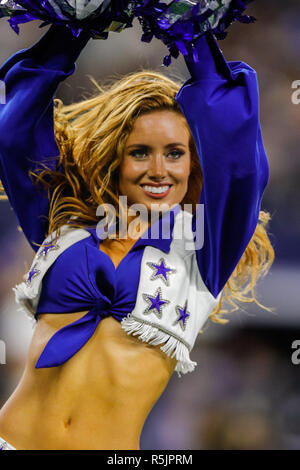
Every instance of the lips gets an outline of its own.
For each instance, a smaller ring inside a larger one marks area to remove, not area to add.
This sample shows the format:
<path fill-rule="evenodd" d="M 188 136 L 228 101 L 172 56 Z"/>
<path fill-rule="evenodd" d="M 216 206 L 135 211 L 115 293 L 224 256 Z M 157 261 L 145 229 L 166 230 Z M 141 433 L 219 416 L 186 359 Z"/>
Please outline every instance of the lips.
<path fill-rule="evenodd" d="M 141 187 L 145 194 L 150 197 L 155 199 L 162 198 L 168 195 L 171 190 L 172 186 L 173 185 L 167 184 L 162 184 L 158 185 L 150 184 L 142 184 Z"/>

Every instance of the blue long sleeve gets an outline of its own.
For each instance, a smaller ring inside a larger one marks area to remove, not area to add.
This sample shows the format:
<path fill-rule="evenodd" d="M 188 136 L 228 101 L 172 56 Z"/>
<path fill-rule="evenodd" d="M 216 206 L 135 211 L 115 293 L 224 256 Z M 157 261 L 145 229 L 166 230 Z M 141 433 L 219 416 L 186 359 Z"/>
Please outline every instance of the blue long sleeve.
<path fill-rule="evenodd" d="M 0 69 L 0 80 L 4 81 L 6 92 L 6 103 L 0 105 L 0 178 L 19 223 L 26 237 L 34 250 L 39 249 L 34 243 L 42 243 L 46 235 L 48 226 L 49 197 L 46 191 L 34 186 L 28 174 L 29 170 L 35 170 L 40 167 L 41 162 L 46 163 L 48 167 L 54 169 L 58 163 L 59 152 L 54 135 L 53 108 L 53 97 L 60 83 L 73 73 L 76 68 L 75 62 L 90 37 L 87 33 L 82 33 L 76 39 L 68 28 L 61 26 L 52 25 L 39 41 L 30 48 L 19 51 L 6 61 Z"/>
<path fill-rule="evenodd" d="M 204 180 L 199 203 L 204 204 L 204 247 L 196 251 L 198 266 L 204 282 L 212 294 L 216 297 L 232 273 L 249 242 L 257 224 L 262 196 L 268 181 L 269 173 L 267 158 L 264 150 L 259 120 L 259 100 L 256 73 L 251 67 L 241 62 L 226 62 L 214 39 L 208 33 L 196 42 L 200 63 L 195 63 L 191 53 L 185 59 L 191 75 L 177 94 L 176 99 L 185 115 L 195 141 L 203 173 Z M 36 251 L 37 247 L 32 242 L 42 243 L 47 231 L 49 200 L 48 196 L 34 187 L 28 175 L 30 169 L 35 170 L 43 160 L 51 169 L 56 166 L 59 153 L 54 137 L 53 120 L 53 97 L 59 83 L 74 72 L 76 58 L 89 39 L 87 35 L 74 38 L 68 29 L 52 25 L 39 42 L 29 49 L 18 52 L 1 66 L 0 75 L 6 86 L 6 104 L 0 106 L 0 177 L 25 235 Z M 195 232 L 196 220 L 193 216 L 193 228 Z"/>
<path fill-rule="evenodd" d="M 230 277 L 253 236 L 258 220 L 262 196 L 269 179 L 269 167 L 263 144 L 259 118 L 259 96 L 256 72 L 244 62 L 226 62 L 216 42 L 209 32 L 196 41 L 199 62 L 195 62 L 191 51 L 185 58 L 191 77 L 183 85 L 176 96 L 176 100 L 179 104 L 187 120 L 195 142 L 203 174 L 203 184 L 199 203 L 204 205 L 204 242 L 202 248 L 196 248 L 197 264 L 204 283 L 215 298 L 223 288 Z M 192 228 L 197 237 L 195 213 L 192 220 Z"/>

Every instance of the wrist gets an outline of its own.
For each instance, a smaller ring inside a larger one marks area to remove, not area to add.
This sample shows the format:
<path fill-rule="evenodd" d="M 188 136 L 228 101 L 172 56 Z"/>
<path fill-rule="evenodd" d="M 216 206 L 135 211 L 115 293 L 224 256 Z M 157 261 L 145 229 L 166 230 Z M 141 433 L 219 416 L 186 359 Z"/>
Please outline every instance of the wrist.
<path fill-rule="evenodd" d="M 187 55 L 184 56 L 186 64 L 193 79 L 197 80 L 215 78 L 227 78 L 231 76 L 230 69 L 225 58 L 222 53 L 214 36 L 211 31 L 208 31 L 195 40 Z"/>

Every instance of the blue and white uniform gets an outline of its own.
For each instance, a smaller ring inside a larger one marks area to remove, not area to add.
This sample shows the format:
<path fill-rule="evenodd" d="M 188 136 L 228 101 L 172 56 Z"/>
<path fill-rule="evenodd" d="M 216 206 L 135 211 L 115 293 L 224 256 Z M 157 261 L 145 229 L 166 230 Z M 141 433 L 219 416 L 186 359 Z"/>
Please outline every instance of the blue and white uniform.
<path fill-rule="evenodd" d="M 257 225 L 262 196 L 269 178 L 269 167 L 263 144 L 259 119 L 259 98 L 256 72 L 244 62 L 226 62 L 217 44 L 209 33 L 196 41 L 199 62 L 195 61 L 192 52 L 185 59 L 191 76 L 182 86 L 175 98 L 182 110 L 193 135 L 203 172 L 203 185 L 199 203 L 204 205 L 204 245 L 200 248 L 195 242 L 197 231 L 196 217 L 177 205 L 151 226 L 144 236 L 139 239 L 116 269 L 108 255 L 99 250 L 99 239 L 96 228 L 77 229 L 68 225 L 64 226 L 60 237 L 53 245 L 46 246 L 54 236 L 46 238 L 49 195 L 33 186 L 27 171 L 37 169 L 42 161 L 54 169 L 58 163 L 59 152 L 54 136 L 53 113 L 53 97 L 59 84 L 74 72 L 77 58 L 89 39 L 88 33 L 75 38 L 67 28 L 52 25 L 43 37 L 32 47 L 18 52 L 5 62 L 0 69 L 0 78 L 6 85 L 6 104 L 0 105 L 0 178 L 24 233 L 36 254 L 26 280 L 15 288 L 16 300 L 37 319 L 40 313 L 68 313 L 90 310 L 83 317 L 59 330 L 49 339 L 35 367 L 53 367 L 63 364 L 81 349 L 93 334 L 102 318 L 111 315 L 119 321 L 126 332 L 152 344 L 161 344 L 162 351 L 177 358 L 176 370 L 179 375 L 194 370 L 196 363 L 189 358 L 198 334 L 219 301 L 223 289 L 249 243 Z M 38 250 L 34 242 L 44 245 Z M 184 236 L 178 234 L 183 226 Z"/>

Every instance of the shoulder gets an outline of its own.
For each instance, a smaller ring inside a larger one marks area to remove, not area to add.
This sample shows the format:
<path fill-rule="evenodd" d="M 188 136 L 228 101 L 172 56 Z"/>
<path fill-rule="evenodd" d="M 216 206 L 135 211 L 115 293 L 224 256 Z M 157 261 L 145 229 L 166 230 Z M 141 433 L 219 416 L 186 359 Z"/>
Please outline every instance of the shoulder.
<path fill-rule="evenodd" d="M 13 288 L 15 295 L 16 302 L 21 305 L 26 312 L 32 315 L 34 312 L 41 292 L 42 282 L 43 278 L 52 266 L 57 265 L 57 260 L 64 260 L 63 269 L 65 274 L 68 267 L 72 268 L 73 262 L 66 263 L 65 257 L 69 258 L 69 261 L 74 261 L 79 262 L 81 250 L 86 250 L 84 241 L 89 239 L 91 235 L 88 230 L 65 225 L 61 227 L 59 236 L 54 232 L 45 239 L 34 257 L 29 270 L 25 275 L 25 281 L 19 284 Z M 86 256 L 82 257 L 82 259 L 86 259 Z"/>

